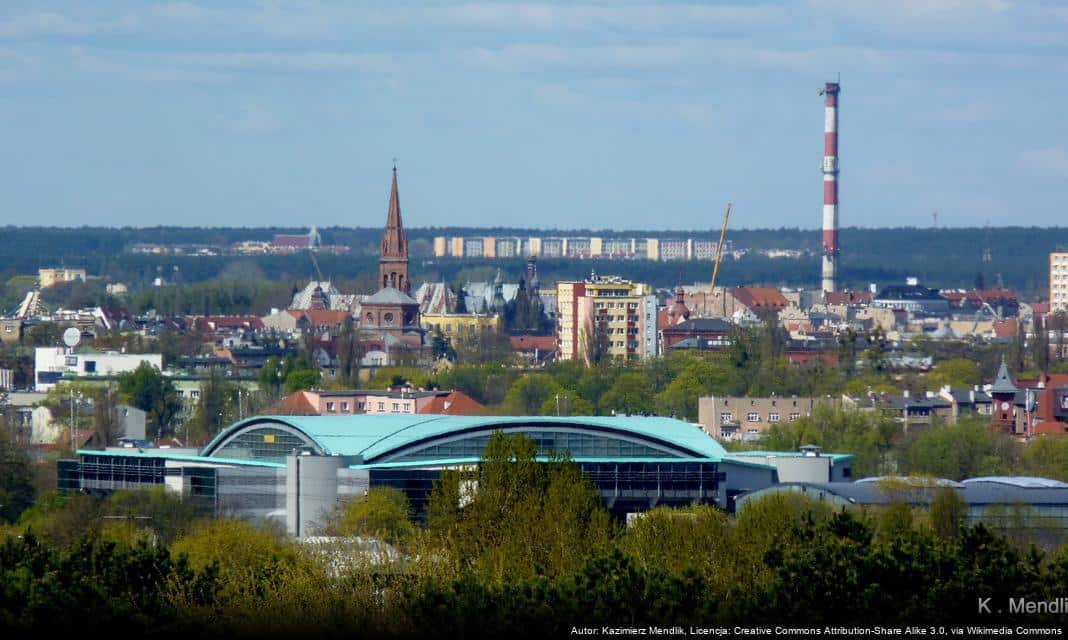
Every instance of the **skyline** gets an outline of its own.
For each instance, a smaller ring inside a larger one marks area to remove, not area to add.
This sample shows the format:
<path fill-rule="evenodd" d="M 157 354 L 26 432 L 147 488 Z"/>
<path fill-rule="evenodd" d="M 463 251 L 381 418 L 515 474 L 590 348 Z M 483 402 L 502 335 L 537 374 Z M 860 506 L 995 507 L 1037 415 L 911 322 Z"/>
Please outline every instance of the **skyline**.
<path fill-rule="evenodd" d="M 718 229 L 726 201 L 734 202 L 731 229 L 819 229 L 824 105 L 816 90 L 841 74 L 841 228 L 931 227 L 934 210 L 940 227 L 1048 226 L 1061 221 L 1068 194 L 1068 125 L 1057 113 L 1066 96 L 1068 9 L 1051 3 L 968 0 L 941 3 L 814 1 L 717 4 L 380 3 L 354 8 L 338 3 L 95 3 L 91 6 L 13 1 L 0 10 L 0 94 L 7 223 L 60 226 L 378 227 L 387 209 L 391 160 L 396 156 L 406 227 L 446 226 L 670 231 Z"/>

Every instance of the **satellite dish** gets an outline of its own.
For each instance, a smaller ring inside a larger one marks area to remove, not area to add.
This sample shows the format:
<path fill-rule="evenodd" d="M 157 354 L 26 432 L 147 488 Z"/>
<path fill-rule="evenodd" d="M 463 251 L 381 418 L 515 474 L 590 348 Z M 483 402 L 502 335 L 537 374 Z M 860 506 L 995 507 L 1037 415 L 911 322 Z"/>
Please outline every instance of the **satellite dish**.
<path fill-rule="evenodd" d="M 80 330 L 74 327 L 72 327 L 65 330 L 63 334 L 63 341 L 67 347 L 72 348 L 78 345 L 81 339 L 81 334 Z"/>

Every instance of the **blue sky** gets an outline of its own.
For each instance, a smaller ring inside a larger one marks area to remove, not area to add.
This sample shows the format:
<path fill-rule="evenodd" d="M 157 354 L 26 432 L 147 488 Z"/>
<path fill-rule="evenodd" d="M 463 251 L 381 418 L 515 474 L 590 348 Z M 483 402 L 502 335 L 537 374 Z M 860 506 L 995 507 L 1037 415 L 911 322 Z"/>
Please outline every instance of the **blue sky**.
<path fill-rule="evenodd" d="M 378 226 L 385 220 L 391 159 L 397 157 L 406 225 L 491 225 L 607 229 L 718 229 L 725 201 L 733 201 L 732 227 L 818 227 L 820 223 L 823 104 L 816 89 L 841 73 L 840 212 L 842 226 L 929 226 L 937 209 L 941 226 L 1066 225 L 1068 204 L 1068 3 L 1003 0 L 813 0 L 794 2 L 682 3 L 236 2 L 4 1 L 0 9 L 0 188 L 4 195 L 1 224 Z"/>

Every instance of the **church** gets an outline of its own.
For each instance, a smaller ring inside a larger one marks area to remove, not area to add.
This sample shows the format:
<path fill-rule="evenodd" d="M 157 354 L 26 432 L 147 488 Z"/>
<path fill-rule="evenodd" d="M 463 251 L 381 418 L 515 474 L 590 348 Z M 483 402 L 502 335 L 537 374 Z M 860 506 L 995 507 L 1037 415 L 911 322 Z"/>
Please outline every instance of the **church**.
<path fill-rule="evenodd" d="M 396 168 L 394 165 L 385 231 L 381 240 L 378 278 L 379 290 L 363 300 L 360 306 L 359 328 L 363 340 L 374 342 L 381 340 L 383 349 L 387 354 L 398 348 L 420 353 L 425 345 L 425 332 L 420 323 L 419 303 L 410 296 L 409 251 L 407 236 L 404 230 L 400 208 Z"/>

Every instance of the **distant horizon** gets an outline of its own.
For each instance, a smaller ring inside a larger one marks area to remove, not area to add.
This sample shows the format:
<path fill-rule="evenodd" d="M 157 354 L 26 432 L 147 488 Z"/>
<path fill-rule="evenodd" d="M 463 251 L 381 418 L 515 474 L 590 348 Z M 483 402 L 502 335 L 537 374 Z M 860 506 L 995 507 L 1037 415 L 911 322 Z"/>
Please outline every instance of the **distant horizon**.
<path fill-rule="evenodd" d="M 143 226 L 125 225 L 36 225 L 4 224 L 0 229 L 9 228 L 27 230 L 70 230 L 83 229 L 120 231 L 175 230 L 261 230 L 308 231 L 314 226 L 317 230 L 382 230 L 384 225 L 352 226 L 340 225 L 318 226 L 261 225 L 257 226 L 241 225 L 224 226 L 192 225 L 147 225 Z M 582 233 L 605 235 L 704 233 L 714 231 L 718 235 L 720 231 L 719 225 L 702 229 L 671 228 L 651 229 L 626 229 L 622 230 L 583 228 L 547 228 L 516 226 L 501 226 L 483 227 L 456 225 L 452 226 L 413 226 L 404 224 L 405 231 L 458 230 L 485 231 L 520 231 Z M 939 225 L 938 227 L 917 225 L 885 226 L 839 226 L 840 231 L 887 231 L 910 230 L 943 231 L 971 231 L 1020 230 L 1034 229 L 1039 230 L 1068 230 L 1068 225 L 1043 225 L 959 226 Z M 822 230 L 818 227 L 737 227 L 729 226 L 727 232 L 727 237 L 733 232 L 773 232 L 780 231 L 818 234 Z"/>
<path fill-rule="evenodd" d="M 77 226 L 88 220 L 111 226 L 230 223 L 241 228 L 288 225 L 313 213 L 323 226 L 377 227 L 386 215 L 392 166 L 398 167 L 401 207 L 410 228 L 436 228 L 444 219 L 462 228 L 499 220 L 509 227 L 560 229 L 639 228 L 654 222 L 682 229 L 718 229 L 726 202 L 734 202 L 733 229 L 817 229 L 822 221 L 825 105 L 817 90 L 839 79 L 839 222 L 847 228 L 884 228 L 887 221 L 913 228 L 948 228 L 1061 223 L 1068 198 L 1068 119 L 1061 114 L 1068 95 L 1068 8 L 1045 0 L 898 1 L 812 0 L 668 0 L 664 2 L 403 0 L 271 2 L 189 0 L 180 2 L 9 0 L 0 5 L 0 153 L 6 218 Z"/>

